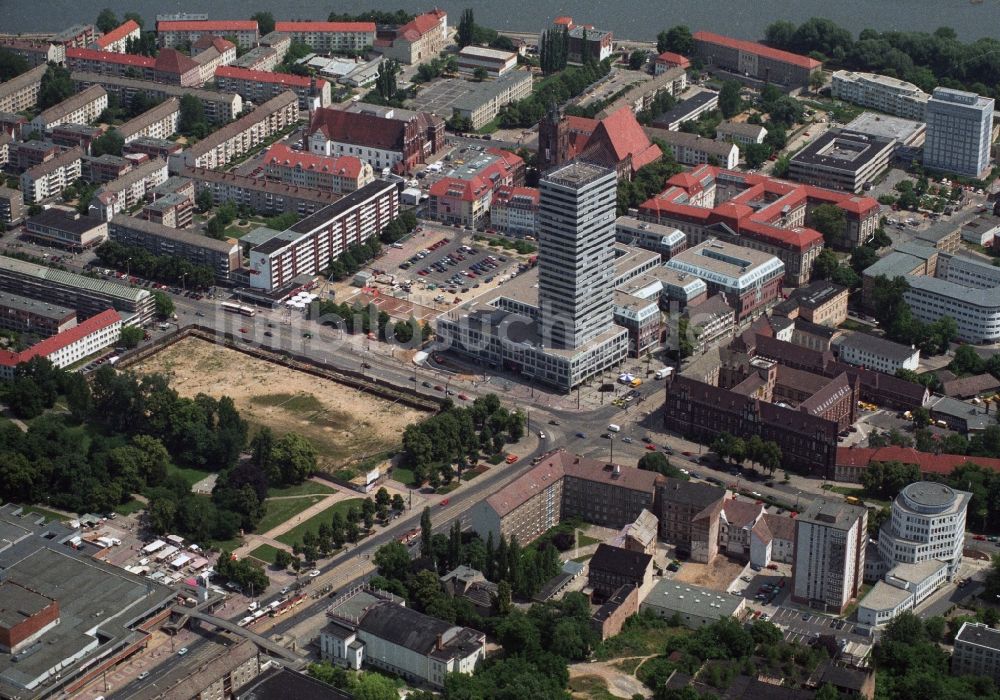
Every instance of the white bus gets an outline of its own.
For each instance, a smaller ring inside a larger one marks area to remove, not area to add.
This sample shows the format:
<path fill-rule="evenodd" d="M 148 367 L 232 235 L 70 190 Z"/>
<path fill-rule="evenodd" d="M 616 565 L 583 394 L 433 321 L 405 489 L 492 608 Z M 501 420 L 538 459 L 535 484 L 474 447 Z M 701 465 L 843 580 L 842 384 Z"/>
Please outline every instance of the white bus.
<path fill-rule="evenodd" d="M 255 316 L 256 310 L 252 307 L 229 301 L 225 301 L 221 304 L 223 311 L 230 313 L 235 313 L 251 317 Z"/>

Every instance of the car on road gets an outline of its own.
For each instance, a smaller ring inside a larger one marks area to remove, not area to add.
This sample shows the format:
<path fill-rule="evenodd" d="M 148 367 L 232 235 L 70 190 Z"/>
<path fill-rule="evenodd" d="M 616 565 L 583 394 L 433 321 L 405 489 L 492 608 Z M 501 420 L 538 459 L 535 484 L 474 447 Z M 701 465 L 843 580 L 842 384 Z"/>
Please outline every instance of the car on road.
<path fill-rule="evenodd" d="M 182 648 L 178 650 L 177 654 L 178 656 L 182 656 L 186 655 L 189 651 L 187 647 L 182 647 Z"/>
<path fill-rule="evenodd" d="M 549 424 L 552 425 L 556 426 L 560 425 L 559 421 L 554 419 L 550 420 L 549 419 Z"/>
<path fill-rule="evenodd" d="M 195 315 L 199 317 L 205 317 L 205 313 L 201 311 L 197 311 Z"/>
<path fill-rule="evenodd" d="M 285 595 L 289 592 L 289 588 L 290 587 L 286 586 L 279 590 L 280 595 Z"/>
<path fill-rule="evenodd" d="M 682 455 L 688 457 L 693 456 L 693 453 L 689 451 L 682 451 Z"/>
<path fill-rule="evenodd" d="M 273 333 L 270 331 L 265 331 L 264 336 L 267 337 L 273 337 Z"/>
<path fill-rule="evenodd" d="M 626 436 L 622 438 L 622 442 L 627 444 L 631 444 L 633 441 L 631 437 L 627 436 Z"/>
<path fill-rule="evenodd" d="M 317 569 L 312 569 L 308 574 L 309 578 L 314 578 L 319 576 L 321 572 Z"/>
<path fill-rule="evenodd" d="M 142 680 L 149 676 L 149 671 L 143 671 L 137 676 L 137 680 Z"/>
<path fill-rule="evenodd" d="M 582 432 L 577 432 L 576 435 L 577 438 L 585 439 L 586 438 L 586 434 Z"/>
<path fill-rule="evenodd" d="M 645 445 L 645 449 L 650 450 L 648 451 L 653 451 L 657 450 L 655 445 L 650 443 Z"/>
<path fill-rule="evenodd" d="M 310 339 L 313 337 L 311 333 L 309 332 L 304 332 L 301 336 L 305 339 Z"/>
<path fill-rule="evenodd" d="M 640 439 L 645 443 L 652 443 L 652 439 L 648 436 L 644 436 Z"/>
<path fill-rule="evenodd" d="M 362 361 L 361 366 L 362 368 L 366 369 L 371 368 L 371 364 L 365 361 Z"/>
<path fill-rule="evenodd" d="M 245 327 L 241 327 L 240 329 L 239 327 L 239 332 L 245 334 L 249 332 L 249 330 Z"/>
<path fill-rule="evenodd" d="M 459 393 L 458 396 L 459 399 L 464 401 L 468 401 L 469 400 L 469 396 L 467 394 L 463 393 Z"/>
<path fill-rule="evenodd" d="M 546 438 L 546 436 L 544 432 L 543 431 L 539 431 L 538 434 L 538 438 L 541 440 L 545 440 Z"/>
<path fill-rule="evenodd" d="M 973 539 L 977 541 L 986 541 L 986 537 L 982 535 L 975 535 L 974 534 Z"/>
<path fill-rule="evenodd" d="M 423 381 L 422 384 L 423 387 L 427 388 L 431 388 L 432 386 L 432 384 L 431 383 L 427 381 Z"/>
<path fill-rule="evenodd" d="M 744 581 L 748 583 L 752 581 L 752 577 L 744 575 L 740 577 L 742 581 Z"/>
<path fill-rule="evenodd" d="M 444 391 L 444 387 L 440 385 L 436 385 L 432 388 L 437 391 Z"/>
<path fill-rule="evenodd" d="M 449 504 L 450 500 L 451 499 L 445 498 L 438 504 L 441 506 L 446 506 Z"/>

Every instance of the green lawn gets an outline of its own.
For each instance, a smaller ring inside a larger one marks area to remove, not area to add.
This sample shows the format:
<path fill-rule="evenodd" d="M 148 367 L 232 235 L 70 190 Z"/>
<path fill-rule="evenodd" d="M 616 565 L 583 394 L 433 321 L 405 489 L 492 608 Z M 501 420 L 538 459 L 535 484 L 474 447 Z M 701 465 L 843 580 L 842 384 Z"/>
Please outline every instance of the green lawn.
<path fill-rule="evenodd" d="M 251 551 L 248 555 L 260 561 L 270 565 L 274 565 L 276 555 L 279 550 L 271 545 L 264 544 Z"/>
<path fill-rule="evenodd" d="M 394 480 L 409 486 L 414 485 L 414 481 L 415 477 L 414 473 L 411 469 L 403 467 L 394 467 L 391 475 Z"/>
<path fill-rule="evenodd" d="M 579 563 L 583 563 L 587 561 L 593 557 L 593 554 L 586 554 L 588 555 L 583 555 L 579 557 L 574 558 L 573 561 Z"/>
<path fill-rule="evenodd" d="M 325 496 L 319 495 L 310 495 L 295 498 L 269 499 L 265 500 L 265 515 L 258 523 L 256 531 L 260 533 L 265 533 L 292 518 L 306 509 L 322 500 Z"/>
<path fill-rule="evenodd" d="M 182 468 L 172 464 L 168 466 L 168 475 L 179 475 L 187 482 L 190 487 L 199 481 L 209 476 L 212 472 L 205 470 L 190 468 Z"/>
<path fill-rule="evenodd" d="M 582 695 L 590 700 L 615 700 L 619 697 L 613 694 L 608 690 L 606 681 L 601 677 L 597 675 L 585 675 L 575 677 L 570 680 L 568 686 L 570 690 L 574 693 L 574 697 Z"/>
<path fill-rule="evenodd" d="M 132 499 L 115 507 L 114 511 L 121 515 L 130 515 L 144 509 L 145 505 L 140 501 L 136 499 Z"/>
<path fill-rule="evenodd" d="M 298 496 L 336 493 L 337 489 L 328 485 L 309 480 L 307 480 L 300 484 L 278 488 L 274 487 L 270 488 L 267 495 L 268 498 Z"/>
<path fill-rule="evenodd" d="M 210 542 L 210 547 L 222 551 L 232 552 L 240 546 L 241 546 L 243 542 L 242 538 L 238 536 L 228 540 L 214 540 Z"/>
<path fill-rule="evenodd" d="M 636 621 L 626 625 L 619 634 L 604 641 L 595 648 L 594 655 L 599 660 L 639 656 L 662 653 L 668 640 L 674 636 L 691 634 L 689 629 L 682 627 L 671 627 L 663 621 L 653 620 L 648 626 L 643 624 L 641 618 L 634 618 Z"/>
<path fill-rule="evenodd" d="M 602 541 L 598 539 L 587 535 L 580 532 L 577 536 L 577 546 L 582 547 L 594 544 L 598 544 Z"/>
<path fill-rule="evenodd" d="M 845 330 L 869 333 L 874 329 L 871 325 L 858 322 L 852 319 L 846 319 L 839 327 Z"/>
<path fill-rule="evenodd" d="M 353 498 L 339 502 L 297 525 L 285 533 L 274 539 L 291 546 L 302 540 L 303 536 L 307 531 L 318 532 L 320 522 L 329 522 L 335 513 L 339 512 L 345 515 L 349 509 L 355 506 L 359 507 L 364 499 L 360 498 Z"/>
<path fill-rule="evenodd" d="M 57 512 L 53 511 L 37 506 L 27 506 L 22 506 L 23 511 L 27 513 L 34 513 L 43 516 L 47 522 L 58 521 L 66 520 L 66 516 Z"/>

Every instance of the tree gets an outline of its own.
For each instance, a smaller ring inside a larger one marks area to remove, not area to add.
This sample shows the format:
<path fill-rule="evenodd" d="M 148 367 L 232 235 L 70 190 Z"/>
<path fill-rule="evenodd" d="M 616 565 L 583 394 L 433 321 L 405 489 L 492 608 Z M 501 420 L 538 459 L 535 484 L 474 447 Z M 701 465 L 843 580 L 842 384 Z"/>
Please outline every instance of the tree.
<path fill-rule="evenodd" d="M 376 552 L 373 558 L 373 563 L 377 566 L 379 575 L 389 579 L 404 581 L 409 570 L 411 561 L 407 547 L 400 542 L 390 542 L 380 547 Z"/>
<path fill-rule="evenodd" d="M 968 345 L 961 345 L 955 352 L 954 357 L 948 367 L 953 372 L 958 375 L 975 374 L 983 373 L 985 363 L 972 346 Z"/>
<path fill-rule="evenodd" d="M 211 190 L 207 189 L 203 189 L 197 193 L 195 200 L 199 213 L 204 213 L 211 209 L 214 204 L 214 199 Z"/>
<path fill-rule="evenodd" d="M 727 80 L 723 84 L 719 94 L 718 105 L 723 117 L 729 119 L 742 111 L 741 85 L 737 81 L 731 80 Z"/>
<path fill-rule="evenodd" d="M 190 93 L 186 93 L 181 97 L 180 104 L 180 111 L 178 121 L 178 131 L 183 134 L 188 135 L 196 135 L 207 129 L 205 122 L 205 115 L 202 103 L 199 99 Z"/>
<path fill-rule="evenodd" d="M 684 25 L 677 25 L 664 32 L 660 32 L 657 37 L 657 52 L 662 53 L 668 51 L 680 54 L 684 56 L 691 56 L 694 52 L 694 41 L 693 36 L 689 28 Z"/>
<path fill-rule="evenodd" d="M 293 557 L 290 553 L 282 549 L 278 549 L 275 554 L 275 560 L 274 564 L 277 569 L 281 570 L 285 570 L 291 565 Z"/>
<path fill-rule="evenodd" d="M 119 341 L 121 345 L 129 349 L 134 348 L 144 339 L 144 332 L 141 327 L 133 326 L 123 326 L 121 330 Z"/>
<path fill-rule="evenodd" d="M 822 234 L 827 245 L 832 246 L 841 242 L 846 232 L 846 219 L 844 210 L 838 206 L 830 204 L 822 204 L 813 209 L 810 215 L 810 225 Z"/>
<path fill-rule="evenodd" d="M 743 146 L 743 153 L 747 166 L 752 169 L 756 169 L 760 168 L 773 152 L 772 148 L 766 144 L 751 143 Z"/>
<path fill-rule="evenodd" d="M 153 292 L 155 311 L 158 317 L 163 318 L 169 318 L 175 311 L 175 305 L 170 296 L 160 291 Z"/>
<path fill-rule="evenodd" d="M 814 262 L 812 271 L 814 279 L 821 280 L 831 279 L 834 275 L 840 266 L 839 260 L 834 252 L 829 248 L 824 248 L 816 258 Z"/>
<path fill-rule="evenodd" d="M 103 8 L 100 12 L 95 22 L 95 25 L 102 34 L 107 34 L 119 26 L 120 22 L 114 12 L 108 8 Z"/>
<path fill-rule="evenodd" d="M 30 66 L 28 62 L 22 57 L 14 53 L 7 49 L 0 48 L 0 82 L 5 82 L 29 70 Z"/>
<path fill-rule="evenodd" d="M 467 8 L 462 11 L 459 22 L 456 37 L 458 45 L 463 48 L 474 42 L 475 28 L 474 14 L 472 8 Z"/>
<path fill-rule="evenodd" d="M 70 73 L 66 68 L 53 64 L 49 64 L 42 78 L 38 98 L 38 109 L 44 110 L 66 100 L 76 92 Z"/>
<path fill-rule="evenodd" d="M 251 15 L 250 19 L 257 21 L 258 25 L 259 34 L 263 36 L 274 31 L 275 27 L 275 20 L 273 14 L 268 11 L 260 11 Z"/>
<path fill-rule="evenodd" d="M 425 507 L 422 512 L 420 521 L 421 533 L 421 553 L 424 557 L 430 555 L 432 550 L 431 544 L 432 536 L 431 511 L 429 507 Z"/>
<path fill-rule="evenodd" d="M 119 133 L 117 129 L 112 128 L 96 139 L 92 144 L 92 155 L 97 156 L 108 154 L 121 157 L 124 144 L 124 137 Z"/>
<path fill-rule="evenodd" d="M 641 69 L 645 64 L 648 58 L 648 53 L 644 50 L 640 49 L 636 49 L 629 54 L 628 61 L 630 69 L 635 70 Z"/>
<path fill-rule="evenodd" d="M 851 254 L 850 264 L 855 273 L 860 275 L 866 269 L 878 261 L 878 255 L 875 250 L 867 246 L 855 247 Z"/>
<path fill-rule="evenodd" d="M 397 511 L 401 511 L 405 510 L 405 502 L 401 494 L 393 494 L 391 505 L 392 509 Z"/>
<path fill-rule="evenodd" d="M 287 433 L 274 441 L 271 453 L 271 473 L 278 476 L 277 484 L 295 484 L 300 483 L 316 469 L 316 451 L 308 439 L 296 433 Z"/>
<path fill-rule="evenodd" d="M 482 67 L 476 67 L 473 72 L 473 78 L 475 82 L 481 82 L 485 81 L 488 77 L 488 73 L 486 69 Z"/>
<path fill-rule="evenodd" d="M 825 83 L 825 77 L 822 70 L 817 70 L 810 73 L 809 83 L 810 87 L 814 92 L 818 92 L 822 88 Z"/>
<path fill-rule="evenodd" d="M 357 679 L 351 689 L 352 696 L 357 700 L 398 700 L 399 694 L 393 681 L 387 677 L 373 672 L 363 672 Z"/>

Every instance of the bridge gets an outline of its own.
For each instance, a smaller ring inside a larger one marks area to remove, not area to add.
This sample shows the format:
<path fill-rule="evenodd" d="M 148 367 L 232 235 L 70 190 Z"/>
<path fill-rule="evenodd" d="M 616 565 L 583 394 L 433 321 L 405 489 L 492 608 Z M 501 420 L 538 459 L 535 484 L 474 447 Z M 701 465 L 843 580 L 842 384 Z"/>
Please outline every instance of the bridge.
<path fill-rule="evenodd" d="M 183 617 L 199 620 L 252 641 L 260 648 L 275 656 L 282 658 L 287 662 L 287 666 L 295 670 L 299 669 L 306 664 L 307 660 L 299 656 L 289 649 L 247 629 L 229 621 L 211 614 L 185 607 L 176 606 L 172 608 L 172 612 Z"/>

